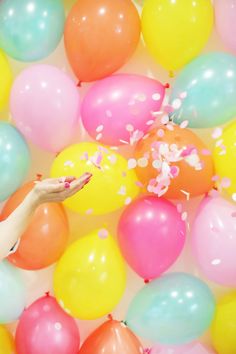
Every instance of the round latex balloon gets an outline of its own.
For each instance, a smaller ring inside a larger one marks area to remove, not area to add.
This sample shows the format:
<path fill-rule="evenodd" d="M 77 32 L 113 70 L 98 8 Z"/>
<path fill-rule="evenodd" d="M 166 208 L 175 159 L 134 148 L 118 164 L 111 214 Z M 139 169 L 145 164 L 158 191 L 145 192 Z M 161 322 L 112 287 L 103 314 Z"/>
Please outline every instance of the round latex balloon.
<path fill-rule="evenodd" d="M 57 46 L 61 38 L 63 33 L 65 16 L 63 4 L 61 0 L 8 0 L 0 1 L 0 47 L 11 57 L 20 61 L 28 61 L 30 62 L 42 59 L 50 54 Z"/>
<path fill-rule="evenodd" d="M 138 354 L 142 354 L 144 351 L 141 344 L 138 339 L 123 323 L 113 320 L 109 320 L 103 324 L 92 333 L 85 341 L 80 349 L 79 354 Z"/>
<path fill-rule="evenodd" d="M 4 122 L 0 122 L 0 187 L 0 202 L 5 200 L 20 186 L 27 174 L 30 164 L 30 155 L 28 147 L 24 139 L 20 133 L 13 126 L 9 124 Z"/>
<path fill-rule="evenodd" d="M 99 231 L 95 231 L 72 244 L 66 251 L 58 263 L 54 275 L 54 290 L 58 302 L 66 312 L 79 319 L 89 320 L 98 318 L 110 313 L 119 302 L 124 292 L 126 284 L 126 275 L 124 263 L 116 244 L 110 235 L 104 230 Z"/>
<path fill-rule="evenodd" d="M 225 286 L 236 287 L 236 262 L 234 250 L 236 246 L 236 207 L 232 204 L 220 197 L 206 197 L 199 206 L 192 230 L 192 247 L 193 253 L 201 270 L 208 279 Z"/>
<path fill-rule="evenodd" d="M 213 186 L 212 178 L 214 173 L 213 160 L 211 154 L 198 136 L 188 129 L 182 129 L 176 125 L 170 130 L 164 126 L 159 129 L 151 131 L 148 137 L 139 141 L 136 147 L 135 152 L 136 162 L 137 166 L 136 171 L 139 178 L 149 192 L 153 193 L 159 196 L 165 195 L 165 197 L 172 199 L 182 199 L 197 196 L 208 192 Z"/>
<path fill-rule="evenodd" d="M 8 100 L 11 86 L 12 82 L 12 74 L 11 69 L 6 57 L 2 51 L 1 49 L 0 52 L 0 112 L 7 104 Z M 1 7 L 1 3 L 0 5 Z"/>
<path fill-rule="evenodd" d="M 170 101 L 172 105 L 177 107 L 172 115 L 174 122 L 178 124 L 187 119 L 191 128 L 203 128 L 214 127 L 225 123 L 235 117 L 236 113 L 235 99 L 236 93 L 236 57 L 226 53 L 215 53 L 214 52 L 200 56 L 185 67 L 176 79 L 171 96 Z M 185 93 L 186 96 L 181 104 L 178 103 L 181 93 Z"/>
<path fill-rule="evenodd" d="M 20 243 L 16 251 L 9 256 L 8 260 L 16 266 L 28 270 L 35 270 L 44 268 L 56 262 L 62 255 L 67 245 L 69 234 L 69 228 L 67 218 L 62 206 L 60 203 L 47 203 L 38 207 L 32 217 L 28 227 L 21 237 Z M 1 214 L 1 219 L 6 219 L 18 206 L 24 199 L 34 186 L 34 182 L 29 182 L 16 191 L 5 204 Z"/>
<path fill-rule="evenodd" d="M 62 70 L 50 65 L 34 65 L 24 70 L 15 80 L 11 93 L 11 112 L 14 120 L 17 126 L 24 136 L 38 146 L 48 151 L 58 153 L 73 140 L 78 125 L 80 106 L 80 98 L 78 90 L 74 82 Z"/>
<path fill-rule="evenodd" d="M 80 343 L 80 335 L 75 320 L 64 312 L 53 297 L 47 295 L 39 299 L 32 304 L 25 310 L 20 319 L 16 332 L 16 348 L 18 354 L 50 354 L 54 353 L 61 354 L 78 354 Z"/>
<path fill-rule="evenodd" d="M 133 3 L 129 0 L 77 0 L 70 12 L 67 18 L 65 29 L 65 45 L 68 58 L 73 70 L 80 81 L 88 82 L 97 80 L 108 76 L 120 68 L 131 56 L 134 52 L 139 41 L 140 33 L 140 21 L 138 13 Z"/>
<path fill-rule="evenodd" d="M 15 354 L 15 348 L 12 336 L 11 335 L 7 330 L 7 329 L 2 326 L 0 326 L 0 349 L 2 354 Z"/>
<path fill-rule="evenodd" d="M 213 27 L 213 8 L 210 0 L 181 0 L 177 1 L 169 0 L 145 0 L 142 16 L 142 32 L 148 49 L 155 59 L 165 68 L 172 71 L 181 68 L 199 54 L 207 42 Z"/>
<path fill-rule="evenodd" d="M 234 33 L 235 35 L 236 29 L 236 1 L 234 0 L 215 0 L 214 4 L 215 10 L 215 15 L 216 27 L 225 45 L 229 48 L 236 53 L 236 39 Z"/>
<path fill-rule="evenodd" d="M 217 305 L 215 317 L 212 325 L 211 332 L 212 337 L 213 345 L 217 352 L 221 354 L 232 354 L 236 352 L 236 343 L 235 339 L 236 335 L 236 291 L 229 293 L 222 298 Z"/>
<path fill-rule="evenodd" d="M 158 198 L 150 196 L 144 196 L 128 206 L 123 213 L 119 222 L 118 229 L 118 237 L 121 251 L 127 262 L 135 272 L 145 279 L 152 279 L 158 277 L 172 265 L 176 261 L 184 246 L 186 230 L 184 221 L 182 221 L 180 214 L 172 203 L 162 198 Z"/>
<path fill-rule="evenodd" d="M 23 312 L 26 301 L 26 290 L 22 279 L 18 270 L 10 265 L 7 261 L 2 261 L 0 264 L 0 300 L 1 298 L 0 305 L 0 323 L 3 324 L 12 322 L 18 319 Z"/>
<path fill-rule="evenodd" d="M 81 143 L 70 146 L 59 154 L 54 161 L 51 170 L 51 177 L 68 176 L 66 175 L 78 177 L 85 172 L 93 173 L 93 177 L 89 184 L 78 194 L 66 200 L 64 204 L 71 209 L 82 214 L 92 214 L 99 215 L 108 213 L 116 210 L 129 203 L 132 199 L 136 197 L 140 188 L 136 185 L 137 179 L 135 172 L 128 169 L 128 164 L 126 159 L 120 155 L 95 143 Z"/>
<path fill-rule="evenodd" d="M 156 112 L 160 110 L 165 94 L 165 89 L 163 85 L 157 81 L 141 75 L 119 74 L 104 79 L 94 84 L 85 97 L 82 105 L 82 109 L 81 113 L 84 126 L 90 136 L 107 145 L 119 145 L 123 143 L 131 143 L 134 136 L 139 131 L 145 134 L 149 129 L 153 121 L 153 117 L 151 116 L 151 112 Z"/>
<path fill-rule="evenodd" d="M 193 343 L 191 344 L 190 344 L 182 346 L 170 346 L 172 347 L 166 346 L 162 346 L 158 345 L 153 348 L 150 353 L 151 354 L 213 354 L 213 352 L 201 344 L 199 343 Z"/>
<path fill-rule="evenodd" d="M 199 279 L 189 274 L 183 273 L 170 273 L 146 285 L 134 298 L 130 305 L 126 319 L 127 325 L 138 335 L 146 339 L 163 344 L 184 344 L 192 341 L 202 335 L 209 327 L 213 318 L 215 309 L 215 303 L 213 295 L 207 285 Z"/>

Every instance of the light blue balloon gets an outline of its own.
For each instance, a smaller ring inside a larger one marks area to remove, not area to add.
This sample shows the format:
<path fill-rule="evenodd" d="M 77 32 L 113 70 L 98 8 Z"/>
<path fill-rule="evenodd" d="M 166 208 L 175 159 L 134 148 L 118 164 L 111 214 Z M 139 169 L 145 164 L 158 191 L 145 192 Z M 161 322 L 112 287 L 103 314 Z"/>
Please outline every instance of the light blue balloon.
<path fill-rule="evenodd" d="M 201 336 L 210 325 L 214 315 L 215 307 L 215 301 L 212 293 L 206 284 L 196 277 L 183 273 L 171 273 L 153 281 L 144 287 L 134 298 L 129 308 L 126 320 L 128 326 L 138 335 L 146 339 L 163 344 L 168 344 L 175 345 L 188 343 Z"/>
<path fill-rule="evenodd" d="M 30 164 L 30 155 L 28 147 L 23 137 L 16 128 L 9 124 L 4 122 L 0 122 L 0 201 L 6 200 L 22 183 L 28 172 Z"/>
<path fill-rule="evenodd" d="M 62 0 L 4 0 L 0 2 L 0 47 L 11 57 L 20 61 L 36 61 L 46 57 L 56 48 L 59 43 L 64 31 L 65 14 Z"/>
<path fill-rule="evenodd" d="M 199 57 L 186 66 L 177 78 L 172 92 L 170 101 L 173 105 L 173 101 L 179 98 L 180 93 L 187 92 L 187 97 L 183 99 L 182 106 L 173 113 L 171 118 L 178 124 L 187 119 L 189 123 L 189 127 L 196 128 L 206 128 L 221 125 L 236 117 L 236 57 L 226 53 L 210 53 Z"/>
<path fill-rule="evenodd" d="M 18 319 L 22 313 L 25 307 L 26 303 L 26 289 L 19 270 L 10 265 L 7 261 L 2 261 L 0 264 L 0 323 L 3 324 L 12 322 Z"/>

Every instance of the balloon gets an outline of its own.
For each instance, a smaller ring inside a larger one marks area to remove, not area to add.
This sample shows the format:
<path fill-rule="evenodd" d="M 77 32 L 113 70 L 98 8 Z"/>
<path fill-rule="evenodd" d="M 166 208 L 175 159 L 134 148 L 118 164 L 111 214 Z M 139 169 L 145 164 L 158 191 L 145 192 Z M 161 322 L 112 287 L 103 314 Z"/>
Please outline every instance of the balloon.
<path fill-rule="evenodd" d="M 236 52 L 236 39 L 234 35 L 236 31 L 236 1 L 234 0 L 216 0 L 214 3 L 215 11 L 216 27 L 225 45 L 235 52 Z"/>
<path fill-rule="evenodd" d="M 4 122 L 0 122 L 0 184 L 0 202 L 6 199 L 20 186 L 27 174 L 29 169 L 30 161 L 30 155 L 28 147 L 24 139 L 21 135 L 13 126 L 9 124 Z"/>
<path fill-rule="evenodd" d="M 170 347 L 164 346 L 160 346 L 158 345 L 151 350 L 150 354 L 213 354 L 213 352 L 208 350 L 209 349 L 199 343 L 192 343 L 192 344 L 181 346 L 174 346 Z"/>
<path fill-rule="evenodd" d="M 11 69 L 6 57 L 5 57 L 4 53 L 0 50 L 0 97 L 0 111 L 5 107 L 8 101 L 9 93 L 10 93 L 10 89 L 12 82 L 12 74 Z M 1 7 L 1 3 L 0 5 Z"/>
<path fill-rule="evenodd" d="M 178 258 L 184 246 L 186 230 L 184 221 L 181 220 L 181 216 L 174 205 L 170 202 L 162 198 L 158 198 L 150 196 L 144 196 L 130 204 L 123 213 L 119 222 L 118 231 L 118 237 L 121 251 L 127 262 L 135 272 L 145 279 L 152 279 L 158 277 L 170 267 Z"/>
<path fill-rule="evenodd" d="M 228 194 L 230 194 L 233 200 L 236 201 L 236 172 L 235 168 L 234 163 L 231 163 L 235 160 L 236 152 L 236 121 L 235 121 L 225 128 L 222 134 L 219 139 L 221 141 L 219 145 L 215 147 L 214 154 L 214 160 L 216 172 L 217 176 L 221 177 L 221 179 L 225 178 L 229 181 L 228 186 L 225 190 Z"/>
<path fill-rule="evenodd" d="M 236 343 L 235 339 L 236 333 L 236 291 L 229 293 L 222 298 L 217 305 L 215 318 L 214 319 L 211 330 L 213 345 L 217 352 L 221 354 L 232 354 L 236 352 Z"/>
<path fill-rule="evenodd" d="M 135 154 L 138 165 L 136 169 L 137 174 L 140 180 L 148 187 L 148 191 L 153 192 L 159 196 L 165 194 L 165 197 L 172 199 L 180 199 L 197 196 L 206 193 L 213 187 L 213 183 L 212 179 L 214 171 L 212 156 L 198 136 L 188 129 L 182 129 L 176 125 L 170 130 L 164 126 L 160 129 L 151 131 L 148 138 L 139 141 L 136 147 Z"/>
<path fill-rule="evenodd" d="M 22 279 L 18 270 L 10 265 L 7 261 L 2 261 L 0 264 L 0 300 L 1 298 L 0 305 L 0 323 L 3 324 L 15 321 L 19 318 L 24 309 L 25 304 L 26 300 L 26 290 L 23 283 Z"/>
<path fill-rule="evenodd" d="M 56 48 L 59 43 L 63 33 L 65 16 L 62 0 L 8 0 L 0 1 L 0 47 L 11 57 L 20 61 L 36 61 L 46 57 Z"/>
<path fill-rule="evenodd" d="M 79 354 L 139 354 L 143 354 L 143 349 L 141 344 L 132 332 L 122 323 L 118 321 L 114 320 L 109 320 L 103 324 L 92 333 L 85 341 L 80 349 Z"/>
<path fill-rule="evenodd" d="M 236 262 L 234 248 L 234 244 L 236 248 L 236 210 L 235 206 L 222 198 L 218 197 L 206 197 L 199 206 L 192 230 L 192 245 L 193 253 L 201 270 L 207 278 L 217 283 L 227 286 L 236 287 Z"/>
<path fill-rule="evenodd" d="M 67 218 L 62 206 L 58 203 L 47 203 L 38 207 L 33 216 L 27 229 L 23 234 L 19 245 L 16 251 L 8 257 L 9 261 L 18 267 L 29 270 L 37 270 L 48 266 L 56 262 L 62 255 L 67 245 L 69 233 L 69 228 Z M 4 206 L 1 216 L 1 219 L 6 219 L 17 207 L 24 199 L 34 186 L 34 181 L 26 184 L 14 193 Z"/>
<path fill-rule="evenodd" d="M 59 152 L 70 143 L 78 126 L 80 103 L 79 93 L 75 84 L 65 73 L 57 68 L 50 65 L 34 65 L 24 70 L 17 78 L 14 83 L 11 93 L 11 110 L 13 118 L 17 126 L 24 136 L 35 144 L 42 148 L 51 152 Z"/>
<path fill-rule="evenodd" d="M 152 118 L 150 113 L 159 111 L 163 101 L 165 93 L 165 89 L 161 83 L 152 79 L 140 75 L 118 74 L 104 79 L 98 82 L 93 86 L 85 97 L 82 107 L 82 120 L 85 128 L 91 136 L 108 145 L 120 145 L 123 141 L 130 142 L 134 132 L 139 131 L 145 134 L 149 129 L 149 124 Z"/>
<path fill-rule="evenodd" d="M 41 298 L 36 301 L 28 308 L 24 312 L 20 319 L 16 332 L 16 346 L 18 354 L 50 354 L 54 353 L 61 354 L 78 354 L 80 339 L 79 332 L 75 320 L 69 316 L 62 310 L 53 297 L 47 295 L 47 296 Z"/>
<path fill-rule="evenodd" d="M 144 4 L 142 15 L 142 32 L 148 49 L 155 59 L 165 68 L 172 71 L 181 68 L 189 62 L 201 52 L 207 42 L 213 27 L 213 8 L 210 0 L 180 0 L 176 1 L 170 0 L 147 0 Z"/>
<path fill-rule="evenodd" d="M 51 173 L 52 177 L 57 177 L 69 175 L 78 177 L 86 171 L 92 173 L 93 177 L 89 184 L 78 194 L 66 200 L 64 204 L 71 209 L 82 214 L 91 213 L 98 215 L 105 214 L 116 210 L 129 203 L 131 199 L 136 197 L 139 191 L 137 184 L 136 186 L 137 179 L 134 171 L 128 170 L 128 165 L 126 160 L 120 155 L 111 150 L 102 147 L 94 143 L 81 143 L 70 146 L 57 156 L 52 166 Z"/>
<path fill-rule="evenodd" d="M 0 326 L 0 349 L 2 354 L 13 354 L 15 353 L 13 339 L 9 332 L 2 326 Z"/>
<path fill-rule="evenodd" d="M 191 275 L 184 273 L 170 273 L 146 285 L 135 297 L 130 305 L 126 319 L 127 325 L 138 335 L 147 339 L 164 344 L 170 344 L 175 345 L 188 343 L 201 336 L 210 325 L 214 315 L 215 307 L 214 297 L 207 285 L 197 278 Z"/>
<path fill-rule="evenodd" d="M 75 317 L 81 319 L 95 319 L 103 316 L 111 312 L 120 300 L 124 292 L 126 284 L 126 274 L 123 261 L 119 251 L 112 237 L 104 230 L 93 232 L 87 236 L 73 243 L 66 251 L 60 260 L 56 268 L 54 276 L 54 289 L 57 300 L 64 310 Z"/>
<path fill-rule="evenodd" d="M 134 52 L 138 44 L 140 35 L 140 21 L 138 13 L 133 3 L 129 0 L 78 0 L 72 8 L 67 18 L 65 29 L 65 45 L 68 58 L 73 70 L 80 81 L 88 82 L 98 80 L 110 75 L 124 65 Z"/>
<path fill-rule="evenodd" d="M 225 123 L 233 118 L 236 114 L 235 98 L 236 94 L 236 58 L 228 53 L 210 53 L 200 56 L 192 62 L 186 66 L 177 78 L 173 88 L 170 100 L 173 107 L 176 103 L 178 107 L 172 115 L 172 119 L 178 124 L 187 119 L 191 128 L 203 128 L 214 127 Z M 184 92 L 186 96 L 180 106 L 179 101 L 180 94 Z"/>

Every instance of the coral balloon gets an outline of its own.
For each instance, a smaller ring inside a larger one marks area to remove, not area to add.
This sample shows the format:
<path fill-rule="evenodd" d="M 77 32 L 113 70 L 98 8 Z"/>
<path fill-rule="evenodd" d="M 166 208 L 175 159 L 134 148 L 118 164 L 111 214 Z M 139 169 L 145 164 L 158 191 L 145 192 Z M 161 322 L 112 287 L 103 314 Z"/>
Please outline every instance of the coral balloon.
<path fill-rule="evenodd" d="M 212 178 L 214 173 L 213 162 L 209 152 L 203 142 L 191 131 L 187 129 L 182 129 L 177 126 L 173 126 L 173 131 L 164 127 L 158 130 L 154 130 L 150 133 L 149 137 L 139 142 L 136 147 L 135 154 L 138 165 L 136 169 L 137 174 L 141 181 L 148 187 L 148 191 L 152 192 L 160 196 L 164 194 L 167 198 L 180 199 L 197 196 L 205 193 L 210 190 L 213 186 Z"/>
<path fill-rule="evenodd" d="M 66 215 L 61 204 L 57 203 L 47 203 L 38 207 L 33 216 L 27 229 L 23 234 L 19 245 L 16 251 L 8 257 L 8 260 L 16 266 L 24 269 L 35 270 L 46 267 L 56 262 L 62 255 L 67 245 L 69 232 L 69 228 Z M 34 181 L 26 184 L 14 193 L 7 202 L 2 210 L 1 219 L 6 219 L 17 207 L 19 205 L 34 186 Z"/>
<path fill-rule="evenodd" d="M 186 230 L 185 225 L 175 206 L 170 202 L 164 199 L 150 196 L 145 196 L 135 201 L 126 208 L 121 217 L 118 228 L 118 237 L 121 250 L 124 257 L 128 263 L 139 275 L 145 279 L 152 279 L 158 277 L 172 265 L 176 261 L 184 246 Z"/>
<path fill-rule="evenodd" d="M 213 27 L 213 8 L 210 0 L 181 0 L 177 1 L 169 0 L 145 0 L 142 16 L 142 30 L 145 42 L 150 52 L 159 63 L 165 68 L 169 70 L 176 70 L 181 68 L 199 54 L 207 42 Z"/>
<path fill-rule="evenodd" d="M 139 131 L 145 134 L 149 128 L 149 123 L 153 118 L 150 113 L 159 111 L 161 107 L 165 93 L 165 89 L 162 84 L 155 80 L 139 75 L 119 74 L 104 79 L 96 83 L 86 95 L 82 105 L 82 120 L 85 128 L 92 137 L 97 139 L 101 142 L 108 145 L 120 145 L 123 141 L 128 142 L 132 142 L 132 136 Z"/>
<path fill-rule="evenodd" d="M 109 320 L 103 324 L 97 329 L 86 339 L 79 352 L 79 354 L 139 354 L 143 353 L 143 349 L 141 344 L 135 336 L 123 323 L 113 320 Z"/>
<path fill-rule="evenodd" d="M 173 347 L 162 346 L 158 345 L 151 350 L 150 354 L 212 354 L 214 353 L 206 348 L 206 347 L 199 343 L 195 343 L 191 344 L 182 346 L 171 346 Z"/>
<path fill-rule="evenodd" d="M 2 354 L 13 354 L 15 353 L 15 349 L 13 339 L 10 333 L 2 326 L 0 326 L 0 349 Z"/>
<path fill-rule="evenodd" d="M 51 175 L 54 177 L 66 176 L 67 175 L 78 177 L 83 173 L 87 171 L 92 173 L 93 177 L 90 183 L 78 194 L 66 200 L 64 204 L 71 209 L 82 214 L 91 214 L 99 215 L 108 213 L 116 210 L 129 203 L 131 199 L 136 197 L 139 191 L 136 175 L 134 171 L 128 170 L 128 165 L 125 158 L 111 150 L 102 147 L 94 143 L 81 143 L 70 146 L 59 154 L 54 161 L 51 170 Z"/>
<path fill-rule="evenodd" d="M 94 81 L 108 76 L 120 68 L 131 56 L 134 52 L 139 41 L 140 33 L 140 21 L 138 13 L 133 3 L 129 0 L 78 0 L 72 8 L 67 18 L 65 29 L 65 45 L 68 58 L 71 65 L 78 79 L 85 82 Z"/>
<path fill-rule="evenodd" d="M 235 36 L 236 28 L 236 1 L 234 0 L 227 0 L 229 1 L 221 0 L 216 0 L 214 3 L 215 11 L 216 27 L 225 45 L 236 53 L 236 40 Z"/>
<path fill-rule="evenodd" d="M 100 231 L 95 231 L 72 244 L 66 251 L 58 263 L 54 276 L 54 289 L 57 300 L 62 307 L 70 314 L 77 318 L 84 319 L 95 319 L 103 316 L 111 312 L 120 300 L 124 292 L 126 284 L 126 274 L 123 260 L 117 247 L 113 239 L 104 229 Z"/>
<path fill-rule="evenodd" d="M 2 51 L 0 49 L 0 78 L 1 76 L 0 85 L 0 111 L 5 107 L 8 101 L 10 90 L 10 89 L 12 82 L 12 74 L 11 69 L 6 57 Z"/>
<path fill-rule="evenodd" d="M 11 95 L 11 112 L 14 120 L 18 128 L 26 138 L 45 150 L 58 153 L 64 148 L 71 143 L 74 137 L 75 131 L 78 127 L 79 116 L 80 112 L 80 98 L 78 90 L 74 82 L 61 70 L 53 66 L 47 65 L 34 65 L 24 70 L 16 79 L 12 88 Z"/>
<path fill-rule="evenodd" d="M 16 332 L 16 348 L 18 354 L 50 354 L 54 353 L 61 354 L 78 354 L 80 342 L 79 330 L 78 329 L 75 320 L 65 313 L 56 302 L 55 298 L 47 295 L 47 296 L 41 298 L 34 302 L 30 307 L 25 310 L 20 319 Z"/>

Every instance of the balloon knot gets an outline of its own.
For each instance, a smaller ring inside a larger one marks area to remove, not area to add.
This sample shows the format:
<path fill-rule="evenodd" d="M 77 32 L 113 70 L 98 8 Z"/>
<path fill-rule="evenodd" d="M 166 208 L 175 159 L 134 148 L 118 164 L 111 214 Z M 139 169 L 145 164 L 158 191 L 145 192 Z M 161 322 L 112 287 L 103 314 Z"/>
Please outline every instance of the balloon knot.
<path fill-rule="evenodd" d="M 77 87 L 82 87 L 82 81 L 79 80 L 77 84 Z"/>
<path fill-rule="evenodd" d="M 108 314 L 107 318 L 112 321 L 113 319 L 113 318 L 112 314 Z"/>
<path fill-rule="evenodd" d="M 36 175 L 36 179 L 37 181 L 41 181 L 43 176 L 42 174 L 38 173 Z"/>
<path fill-rule="evenodd" d="M 173 71 L 171 69 L 169 72 L 169 76 L 170 78 L 174 78 L 174 76 L 175 76 Z"/>
<path fill-rule="evenodd" d="M 50 296 L 50 292 L 48 291 L 49 292 L 45 292 L 45 296 L 48 297 Z"/>
<path fill-rule="evenodd" d="M 148 279 L 144 279 L 144 283 L 146 284 L 150 283 L 150 280 Z"/>
<path fill-rule="evenodd" d="M 170 84 L 168 83 L 167 83 L 163 86 L 167 89 L 171 88 L 170 87 Z"/>
<path fill-rule="evenodd" d="M 151 353 L 151 349 L 150 348 L 146 348 L 145 350 L 144 348 L 144 354 L 150 354 Z"/>

